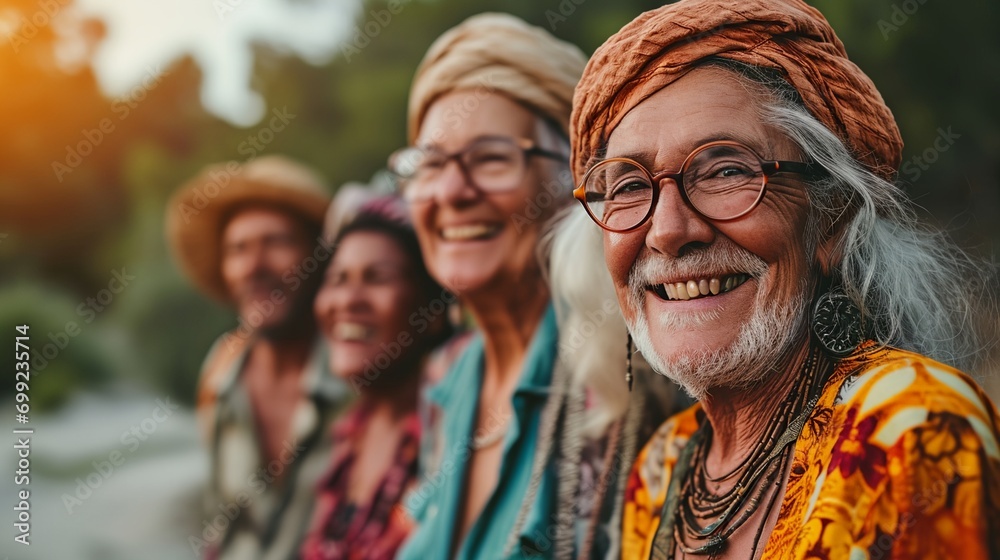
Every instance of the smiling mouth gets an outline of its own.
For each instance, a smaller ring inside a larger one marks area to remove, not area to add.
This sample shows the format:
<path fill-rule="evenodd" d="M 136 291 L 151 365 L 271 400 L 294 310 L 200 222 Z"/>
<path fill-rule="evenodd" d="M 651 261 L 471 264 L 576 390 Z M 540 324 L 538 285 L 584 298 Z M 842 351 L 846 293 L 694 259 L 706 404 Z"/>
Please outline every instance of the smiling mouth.
<path fill-rule="evenodd" d="M 686 281 L 656 284 L 647 286 L 647 290 L 654 292 L 661 299 L 672 301 L 682 301 L 709 297 L 728 292 L 745 283 L 751 276 L 745 273 L 739 273 L 720 277 L 692 279 Z"/>
<path fill-rule="evenodd" d="M 502 229 L 501 225 L 495 224 L 469 224 L 465 225 L 444 227 L 439 230 L 439 234 L 441 238 L 447 241 L 467 241 L 482 240 L 492 238 Z"/>
<path fill-rule="evenodd" d="M 366 341 L 371 337 L 373 329 L 363 324 L 351 322 L 343 322 L 337 324 L 334 328 L 334 334 L 336 339 L 342 341 Z"/>

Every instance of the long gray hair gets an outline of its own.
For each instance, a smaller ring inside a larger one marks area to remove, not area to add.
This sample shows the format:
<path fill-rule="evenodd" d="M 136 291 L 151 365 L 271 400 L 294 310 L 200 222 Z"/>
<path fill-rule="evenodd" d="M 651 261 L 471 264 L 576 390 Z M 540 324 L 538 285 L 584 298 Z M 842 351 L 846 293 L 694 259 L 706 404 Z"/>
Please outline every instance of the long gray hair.
<path fill-rule="evenodd" d="M 841 140 L 807 111 L 794 88 L 770 71 L 731 61 L 712 60 L 709 64 L 732 70 L 746 86 L 766 96 L 759 117 L 795 141 L 807 159 L 821 164 L 829 175 L 811 182 L 808 192 L 812 214 L 811 245 L 828 235 L 838 235 L 832 277 L 861 310 L 872 336 L 880 343 L 920 353 L 974 374 L 986 362 L 988 353 L 996 343 L 997 321 L 996 268 L 973 257 L 954 244 L 946 234 L 920 224 L 914 207 L 900 187 L 875 175 L 855 159 Z"/>
<path fill-rule="evenodd" d="M 573 373 L 573 383 L 589 389 L 597 401 L 588 415 L 584 433 L 591 435 L 601 433 L 612 422 L 623 416 L 628 406 L 629 396 L 624 378 L 626 327 L 620 312 L 618 301 L 604 258 L 601 229 L 594 224 L 582 206 L 576 203 L 563 210 L 543 240 L 549 259 L 547 272 L 559 325 L 559 357 Z"/>

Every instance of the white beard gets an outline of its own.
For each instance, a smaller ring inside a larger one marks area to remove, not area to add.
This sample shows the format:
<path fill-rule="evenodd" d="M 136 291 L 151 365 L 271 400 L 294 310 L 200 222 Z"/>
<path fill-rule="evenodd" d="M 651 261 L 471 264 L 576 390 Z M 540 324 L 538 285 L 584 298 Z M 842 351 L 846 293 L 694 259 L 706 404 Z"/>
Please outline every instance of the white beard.
<path fill-rule="evenodd" d="M 654 370 L 678 383 L 695 399 L 702 399 L 711 390 L 717 388 L 744 389 L 757 385 L 773 372 L 781 357 L 787 355 L 800 341 L 809 312 L 808 280 L 801 281 L 790 299 L 783 301 L 765 301 L 764 290 L 759 290 L 751 313 L 730 346 L 713 350 L 695 350 L 666 358 L 658 354 L 652 341 L 649 321 L 644 310 L 646 278 L 665 268 L 699 270 L 706 262 L 727 263 L 729 269 L 749 272 L 758 282 L 768 268 L 762 259 L 734 245 L 701 253 L 669 263 L 644 260 L 637 262 L 630 277 L 629 305 L 634 319 L 627 322 L 636 347 Z M 663 314 L 654 319 L 654 328 L 675 330 L 689 328 L 719 319 L 719 311 L 701 313 Z"/>

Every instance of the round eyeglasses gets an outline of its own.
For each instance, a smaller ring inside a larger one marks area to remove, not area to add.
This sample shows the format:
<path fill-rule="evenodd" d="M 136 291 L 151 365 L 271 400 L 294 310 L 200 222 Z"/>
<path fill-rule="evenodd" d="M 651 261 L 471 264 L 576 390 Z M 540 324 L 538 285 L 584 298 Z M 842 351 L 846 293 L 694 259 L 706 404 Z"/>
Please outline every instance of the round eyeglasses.
<path fill-rule="evenodd" d="M 420 201 L 432 198 L 448 163 L 454 159 L 467 182 L 482 192 L 498 192 L 511 190 L 520 185 L 527 167 L 527 157 L 538 156 L 565 162 L 567 156 L 537 147 L 532 140 L 499 136 L 479 137 L 460 151 L 448 154 L 434 148 L 412 147 L 403 148 L 390 155 L 388 168 L 397 178 L 404 198 L 410 201 Z"/>
<path fill-rule="evenodd" d="M 697 212 L 707 218 L 718 221 L 732 220 L 747 214 L 757 206 L 764 196 L 769 176 L 781 172 L 790 172 L 813 176 L 825 173 L 822 167 L 813 163 L 764 160 L 748 147 L 736 142 L 718 141 L 705 144 L 697 148 L 685 159 L 678 172 L 662 172 L 654 175 L 641 164 L 628 158 L 611 158 L 597 163 L 585 174 L 582 184 L 574 190 L 574 197 L 581 201 L 594 221 L 604 229 L 614 232 L 625 232 L 638 228 L 648 220 L 656 205 L 660 191 L 659 184 L 665 178 L 673 179 L 683 199 Z"/>

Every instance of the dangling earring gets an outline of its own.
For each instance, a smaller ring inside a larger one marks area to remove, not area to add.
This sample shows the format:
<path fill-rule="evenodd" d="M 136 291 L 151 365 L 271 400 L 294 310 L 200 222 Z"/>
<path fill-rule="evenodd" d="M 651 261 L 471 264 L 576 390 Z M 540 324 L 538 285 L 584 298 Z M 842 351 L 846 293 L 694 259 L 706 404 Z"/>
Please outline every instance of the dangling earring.
<path fill-rule="evenodd" d="M 447 319 L 454 331 L 460 331 L 463 325 L 463 310 L 461 305 L 457 300 L 448 305 L 447 310 Z"/>
<path fill-rule="evenodd" d="M 632 361 L 632 341 L 631 334 L 627 333 L 626 362 L 626 370 L 625 379 L 627 383 L 629 392 L 631 392 L 633 384 Z"/>
<path fill-rule="evenodd" d="M 864 334 L 864 326 L 860 311 L 850 298 L 837 288 L 833 288 L 819 296 L 814 307 L 812 321 L 812 330 L 815 338 L 829 355 L 835 358 L 842 358 L 851 355 L 862 341 Z"/>

